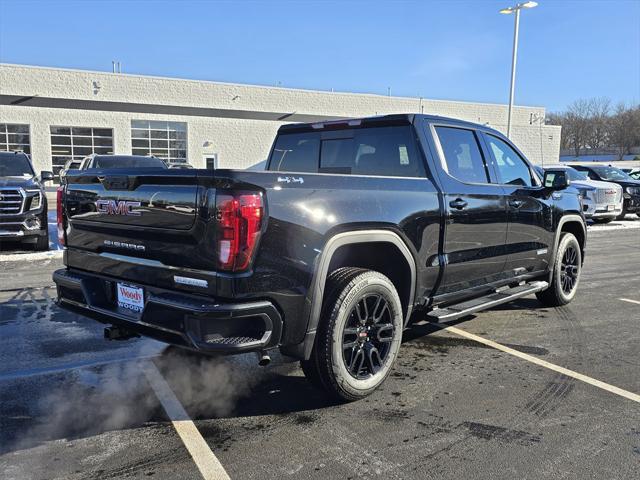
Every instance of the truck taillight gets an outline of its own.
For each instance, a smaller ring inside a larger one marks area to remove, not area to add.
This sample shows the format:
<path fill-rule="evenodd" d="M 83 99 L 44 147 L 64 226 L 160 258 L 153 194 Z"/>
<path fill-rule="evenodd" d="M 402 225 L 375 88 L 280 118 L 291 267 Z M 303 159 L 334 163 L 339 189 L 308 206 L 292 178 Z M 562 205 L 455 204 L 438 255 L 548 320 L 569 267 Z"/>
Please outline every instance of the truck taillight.
<path fill-rule="evenodd" d="M 217 243 L 216 247 L 218 263 L 218 267 L 222 270 L 231 271 L 241 271 L 248 268 L 253 257 L 261 233 L 264 210 L 262 195 L 258 193 L 233 192 L 229 193 L 218 193 L 216 197 Z"/>
<path fill-rule="evenodd" d="M 63 246 L 66 244 L 65 239 L 65 223 L 63 203 L 64 199 L 64 186 L 57 187 L 57 232 L 59 244 Z"/>

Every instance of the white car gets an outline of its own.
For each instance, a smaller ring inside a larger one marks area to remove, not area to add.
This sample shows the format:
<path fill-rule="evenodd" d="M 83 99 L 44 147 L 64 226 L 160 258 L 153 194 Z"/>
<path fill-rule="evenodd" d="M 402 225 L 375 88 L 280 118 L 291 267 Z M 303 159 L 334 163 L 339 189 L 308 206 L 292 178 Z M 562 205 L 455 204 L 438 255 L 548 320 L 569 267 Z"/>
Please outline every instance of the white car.
<path fill-rule="evenodd" d="M 571 183 L 571 187 L 575 188 L 579 193 L 582 200 L 584 214 L 586 219 L 590 219 L 597 223 L 609 223 L 621 214 L 623 206 L 623 194 L 622 187 L 615 183 L 600 181 L 589 179 L 587 173 L 579 171 L 571 167 L 564 165 L 545 166 L 546 167 L 535 167 L 540 176 L 545 168 L 561 168 L 566 170 Z"/>

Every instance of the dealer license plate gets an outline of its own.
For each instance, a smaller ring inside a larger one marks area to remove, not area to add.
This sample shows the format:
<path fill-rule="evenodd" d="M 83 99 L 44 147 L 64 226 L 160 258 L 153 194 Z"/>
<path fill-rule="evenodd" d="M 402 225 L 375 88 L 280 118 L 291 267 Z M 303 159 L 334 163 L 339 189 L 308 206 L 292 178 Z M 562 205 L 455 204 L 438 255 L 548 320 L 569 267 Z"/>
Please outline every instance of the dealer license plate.
<path fill-rule="evenodd" d="M 144 292 L 143 288 L 133 286 L 121 283 L 117 283 L 117 305 L 121 308 L 137 314 L 142 312 L 144 307 Z"/>
<path fill-rule="evenodd" d="M 607 210 L 610 211 L 614 211 L 615 209 L 615 205 L 608 205 Z"/>

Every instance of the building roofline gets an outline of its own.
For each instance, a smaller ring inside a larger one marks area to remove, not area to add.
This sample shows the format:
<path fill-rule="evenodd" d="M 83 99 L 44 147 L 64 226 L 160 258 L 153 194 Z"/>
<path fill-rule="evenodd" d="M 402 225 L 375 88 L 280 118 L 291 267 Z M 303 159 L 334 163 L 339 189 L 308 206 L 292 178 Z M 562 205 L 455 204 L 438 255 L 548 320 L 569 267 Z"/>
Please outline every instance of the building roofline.
<path fill-rule="evenodd" d="M 78 73 L 122 76 L 132 78 L 140 78 L 176 82 L 184 82 L 225 86 L 230 86 L 261 89 L 268 90 L 275 90 L 333 95 L 344 95 L 376 98 L 380 99 L 385 98 L 389 98 L 397 100 L 415 101 L 421 99 L 428 102 L 449 103 L 468 105 L 475 105 L 507 107 L 507 104 L 499 103 L 481 102 L 454 100 L 433 99 L 425 97 L 389 96 L 380 94 L 338 91 L 320 90 L 274 86 L 261 85 L 245 83 L 236 83 L 207 80 L 189 79 L 177 77 L 172 77 L 126 73 L 114 73 L 107 71 L 90 70 L 70 68 L 53 67 L 10 63 L 4 63 L 0 62 L 0 67 L 21 68 L 35 70 L 58 71 L 73 73 Z M 546 110 L 546 107 L 529 105 L 514 105 L 514 107 L 521 108 L 529 108 L 542 109 Z"/>

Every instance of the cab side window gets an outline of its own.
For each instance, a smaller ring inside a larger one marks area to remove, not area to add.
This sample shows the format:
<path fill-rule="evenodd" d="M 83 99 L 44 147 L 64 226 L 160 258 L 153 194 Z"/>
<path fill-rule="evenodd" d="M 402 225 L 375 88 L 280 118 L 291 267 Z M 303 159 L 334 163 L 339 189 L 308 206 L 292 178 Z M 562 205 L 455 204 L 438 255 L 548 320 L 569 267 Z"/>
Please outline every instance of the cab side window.
<path fill-rule="evenodd" d="M 533 178 L 532 173 L 528 165 L 512 147 L 502 140 L 497 137 L 490 135 L 486 135 L 487 141 L 494 157 L 500 178 L 500 182 L 504 184 L 523 186 L 532 186 L 536 184 Z"/>
<path fill-rule="evenodd" d="M 487 167 L 481 152 L 475 133 L 471 130 L 453 127 L 445 127 L 439 126 L 435 127 L 446 165 L 447 172 L 453 177 L 460 181 L 467 183 L 490 183 Z"/>

